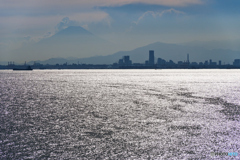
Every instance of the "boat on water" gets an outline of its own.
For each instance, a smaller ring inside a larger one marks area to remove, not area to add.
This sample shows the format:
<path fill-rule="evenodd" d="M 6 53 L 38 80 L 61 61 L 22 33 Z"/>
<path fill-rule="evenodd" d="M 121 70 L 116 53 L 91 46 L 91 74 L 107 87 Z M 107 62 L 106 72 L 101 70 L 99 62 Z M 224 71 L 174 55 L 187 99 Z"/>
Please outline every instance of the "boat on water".
<path fill-rule="evenodd" d="M 27 70 L 32 71 L 33 69 L 29 66 L 26 68 L 13 68 L 13 70 Z"/>

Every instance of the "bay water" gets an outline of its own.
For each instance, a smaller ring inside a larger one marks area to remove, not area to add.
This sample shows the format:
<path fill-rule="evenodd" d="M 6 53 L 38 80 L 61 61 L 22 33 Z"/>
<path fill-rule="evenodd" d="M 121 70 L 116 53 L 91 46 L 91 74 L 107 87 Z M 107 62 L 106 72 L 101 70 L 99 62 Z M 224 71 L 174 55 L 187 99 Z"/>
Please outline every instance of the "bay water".
<path fill-rule="evenodd" d="M 162 70 L 44 70 L 22 71 L 0 70 L 0 159 L 215 159 L 231 159 L 231 156 L 214 156 L 210 153 L 240 152 L 240 125 L 239 121 L 240 109 L 240 70 L 220 70 L 216 69 L 202 70 L 176 70 L 166 69 Z M 238 155 L 233 158 L 240 158 Z"/>

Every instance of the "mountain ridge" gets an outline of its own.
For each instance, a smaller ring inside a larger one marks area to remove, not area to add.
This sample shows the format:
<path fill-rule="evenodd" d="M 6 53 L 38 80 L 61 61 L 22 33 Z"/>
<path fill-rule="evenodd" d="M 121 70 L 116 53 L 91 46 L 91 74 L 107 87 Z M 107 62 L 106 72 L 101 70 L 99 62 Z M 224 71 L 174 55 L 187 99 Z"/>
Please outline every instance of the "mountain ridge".
<path fill-rule="evenodd" d="M 76 57 L 89 57 L 97 55 L 105 55 L 110 54 L 116 51 L 115 47 L 112 43 L 105 40 L 95 35 L 90 32 L 79 26 L 71 26 L 58 32 L 54 35 L 50 37 L 45 38 L 34 44 L 28 45 L 13 51 L 9 53 L 10 57 L 14 57 L 11 59 L 18 61 L 31 61 L 30 57 L 36 57 L 33 59 L 45 60 L 43 59 L 48 59 L 56 57 L 69 57 L 67 56 Z"/>
<path fill-rule="evenodd" d="M 240 52 L 236 51 L 233 51 L 229 49 L 211 49 L 213 50 L 202 48 L 204 47 L 189 47 L 184 45 L 174 44 L 168 43 L 156 42 L 128 51 L 119 51 L 114 53 L 114 54 L 103 56 L 94 56 L 86 58 L 77 58 L 74 60 L 67 60 L 66 58 L 66 62 L 71 63 L 75 63 L 98 64 L 110 64 L 118 62 L 118 60 L 123 57 L 121 56 L 129 55 L 131 60 L 135 63 L 144 63 L 146 59 L 147 61 L 148 59 L 148 54 L 149 50 L 154 50 L 155 52 L 155 63 L 157 60 L 157 58 L 162 58 L 168 61 L 172 60 L 176 63 L 179 61 L 186 61 L 187 59 L 187 54 L 191 55 L 190 56 L 190 61 L 193 62 L 203 62 L 206 60 L 212 59 L 213 61 L 217 61 L 221 60 L 223 62 L 227 63 L 231 63 L 236 59 L 240 57 Z M 43 61 L 41 61 L 42 64 L 46 63 Z"/>

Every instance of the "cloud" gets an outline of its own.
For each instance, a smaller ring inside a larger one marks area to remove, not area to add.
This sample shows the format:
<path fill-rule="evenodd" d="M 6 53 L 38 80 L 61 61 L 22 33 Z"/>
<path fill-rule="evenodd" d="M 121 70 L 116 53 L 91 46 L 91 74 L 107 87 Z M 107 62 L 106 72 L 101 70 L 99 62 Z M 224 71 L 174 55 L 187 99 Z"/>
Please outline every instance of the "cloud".
<path fill-rule="evenodd" d="M 66 18 L 63 18 L 61 22 L 57 24 L 56 29 L 57 32 L 62 30 L 70 26 L 79 26 L 80 25 L 79 22 L 72 20 L 69 19 L 69 17 L 64 17 Z"/>
<path fill-rule="evenodd" d="M 64 17 L 60 23 L 58 23 L 56 27 L 56 31 L 59 31 L 66 28 L 70 26 L 82 26 L 87 29 L 88 29 L 88 24 L 92 23 L 103 22 L 101 21 L 108 23 L 106 24 L 110 25 L 110 18 L 108 14 L 104 12 L 98 11 L 93 11 L 95 12 L 91 12 L 79 13 L 71 15 L 69 19 L 69 17 Z M 71 17 L 71 21 L 70 19 Z"/>
<path fill-rule="evenodd" d="M 184 12 L 176 10 L 172 8 L 170 9 L 161 11 L 161 12 L 148 11 L 142 14 L 138 19 L 138 20 L 133 22 L 133 23 L 137 24 L 148 15 L 150 15 L 154 17 L 161 17 L 165 14 L 170 13 L 179 14 L 177 15 L 182 14 L 186 14 Z"/>
<path fill-rule="evenodd" d="M 110 17 L 106 12 L 100 11 L 90 11 L 86 12 L 83 12 L 72 14 L 69 16 L 70 18 L 75 20 L 76 21 L 84 23 L 90 23 L 95 22 L 93 23 L 104 21 L 108 23 L 109 23 L 110 19 Z"/>
<path fill-rule="evenodd" d="M 0 0 L 1 8 L 7 9 L 11 9 L 24 8 L 22 9 L 33 8 L 49 9 L 53 9 L 60 8 L 58 9 L 69 8 L 91 8 L 105 6 L 120 6 L 128 4 L 140 3 L 147 4 L 157 5 L 170 6 L 184 6 L 195 5 L 204 4 L 203 0 L 147 0 L 149 1 L 143 0 L 66 0 L 68 1 L 53 0 L 50 1 L 48 0 Z"/>
<path fill-rule="evenodd" d="M 108 25 L 112 22 L 108 14 L 102 11 L 89 10 L 91 11 L 84 12 L 72 13 L 64 15 L 56 15 L 28 16 L 21 15 L 11 16 L 0 16 L 0 39 L 7 40 L 11 41 L 11 43 L 3 44 L 11 48 L 16 48 L 13 46 L 21 46 L 18 44 L 22 44 L 26 42 L 26 38 L 25 40 L 24 37 L 31 36 L 31 40 L 27 40 L 36 42 L 44 38 L 50 37 L 57 32 L 69 26 L 81 26 L 88 30 L 88 24 L 100 23 L 100 22 Z"/>
<path fill-rule="evenodd" d="M 63 27 L 71 26 L 75 26 L 84 25 L 92 23 L 104 22 L 107 24 L 109 24 L 111 20 L 109 15 L 106 13 L 102 11 L 95 11 L 91 10 L 93 11 L 83 12 L 74 13 L 63 15 L 56 15 L 46 16 L 48 15 L 40 16 L 9 16 L 5 17 L 5 16 L 0 17 L 0 25 L 1 29 L 0 34 L 4 29 L 4 33 L 8 33 L 17 32 L 15 31 L 25 34 L 25 32 L 30 32 L 33 30 L 38 31 L 38 34 L 43 34 L 42 30 L 44 33 L 47 29 L 48 30 L 52 32 L 54 28 L 59 30 L 65 28 Z M 30 33 L 26 33 L 27 35 Z"/>
<path fill-rule="evenodd" d="M 80 26 L 87 30 L 89 30 L 89 26 L 86 24 Z"/>

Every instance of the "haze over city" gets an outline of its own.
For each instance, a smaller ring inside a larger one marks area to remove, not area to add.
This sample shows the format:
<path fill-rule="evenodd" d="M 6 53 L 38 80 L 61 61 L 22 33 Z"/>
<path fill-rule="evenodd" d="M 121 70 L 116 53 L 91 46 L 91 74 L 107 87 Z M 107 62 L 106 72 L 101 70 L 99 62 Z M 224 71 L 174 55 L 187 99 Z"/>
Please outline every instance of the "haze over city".
<path fill-rule="evenodd" d="M 0 0 L 0 61 L 14 61 L 17 63 L 22 63 L 26 61 L 45 60 L 52 58 L 85 58 L 95 56 L 111 55 L 119 51 L 130 51 L 134 49 L 158 42 L 166 44 L 175 44 L 186 47 L 186 53 L 190 51 L 189 55 L 196 54 L 201 60 L 211 58 L 217 61 L 220 60 L 227 63 L 232 63 L 238 53 L 240 57 L 240 34 L 238 34 L 240 26 L 240 12 L 239 8 L 240 2 L 236 0 L 229 1 L 217 0 L 151 0 L 147 1 L 139 0 L 123 0 L 115 1 L 105 0 L 79 1 L 75 0 L 63 1 L 51 0 L 53 1 L 38 0 L 32 1 L 28 0 L 18 1 L 15 0 L 9 1 Z M 155 49 L 159 55 L 168 55 L 170 56 L 161 58 L 169 58 L 176 57 L 177 51 L 179 47 L 172 49 L 175 51 L 164 50 L 163 46 L 163 52 L 154 48 L 146 48 L 146 50 Z M 218 53 L 224 54 L 231 59 L 222 59 L 218 58 Z M 212 57 L 206 57 L 211 51 Z M 192 53 L 195 49 L 196 53 Z"/>

